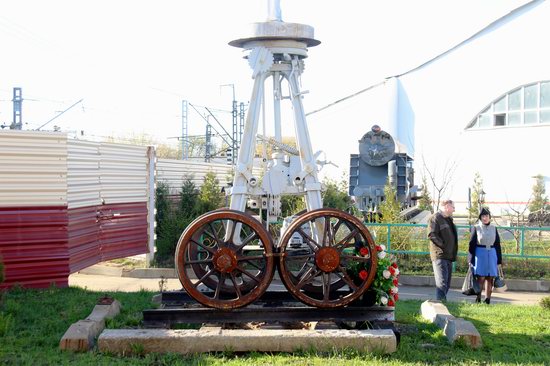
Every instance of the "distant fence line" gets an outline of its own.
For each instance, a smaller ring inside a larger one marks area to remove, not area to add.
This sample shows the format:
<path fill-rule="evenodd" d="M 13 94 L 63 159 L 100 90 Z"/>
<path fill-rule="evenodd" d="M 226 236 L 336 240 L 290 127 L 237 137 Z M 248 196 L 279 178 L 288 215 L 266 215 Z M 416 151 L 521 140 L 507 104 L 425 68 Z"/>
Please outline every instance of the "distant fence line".
<path fill-rule="evenodd" d="M 365 223 L 373 235 L 377 244 L 384 244 L 388 252 L 396 254 L 409 254 L 424 255 L 429 254 L 429 240 L 427 237 L 427 224 L 392 223 Z M 497 226 L 501 241 L 502 252 L 504 257 L 515 258 L 525 258 L 550 259 L 550 227 L 525 227 Z M 459 240 L 459 256 L 468 256 L 468 245 L 470 238 L 470 230 L 472 226 L 466 225 L 457 225 L 458 236 Z"/>

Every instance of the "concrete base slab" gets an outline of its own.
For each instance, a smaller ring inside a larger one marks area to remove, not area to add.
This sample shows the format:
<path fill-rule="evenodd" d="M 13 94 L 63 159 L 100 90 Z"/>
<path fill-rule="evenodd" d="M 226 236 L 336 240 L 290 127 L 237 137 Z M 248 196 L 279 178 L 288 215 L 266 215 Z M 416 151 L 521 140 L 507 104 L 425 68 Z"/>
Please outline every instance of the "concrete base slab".
<path fill-rule="evenodd" d="M 216 327 L 208 327 L 201 330 L 133 329 L 126 329 L 106 330 L 99 336 L 98 347 L 101 352 L 110 352 L 118 354 L 149 353 L 168 353 L 191 354 L 195 353 L 231 351 L 236 352 L 290 352 L 301 350 L 314 349 L 320 351 L 328 351 L 336 349 L 353 349 L 364 352 L 394 353 L 397 348 L 397 342 L 394 332 L 388 329 L 374 330 L 338 330 L 328 329 L 324 330 L 268 329 L 251 330 L 233 329 L 223 329 Z"/>

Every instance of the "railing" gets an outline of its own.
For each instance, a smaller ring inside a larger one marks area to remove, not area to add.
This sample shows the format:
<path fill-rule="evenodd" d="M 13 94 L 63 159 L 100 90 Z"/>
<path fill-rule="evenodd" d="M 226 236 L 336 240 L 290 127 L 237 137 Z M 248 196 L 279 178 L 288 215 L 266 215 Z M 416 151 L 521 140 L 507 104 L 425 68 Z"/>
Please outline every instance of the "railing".
<path fill-rule="evenodd" d="M 388 252 L 396 254 L 429 254 L 429 241 L 427 237 L 427 224 L 390 223 L 367 223 L 365 224 L 373 235 L 377 244 L 384 244 Z M 504 257 L 550 259 L 550 227 L 521 227 L 497 226 L 501 242 L 502 253 Z M 458 236 L 459 240 L 459 256 L 468 256 L 468 245 L 470 238 L 470 225 L 457 225 Z"/>

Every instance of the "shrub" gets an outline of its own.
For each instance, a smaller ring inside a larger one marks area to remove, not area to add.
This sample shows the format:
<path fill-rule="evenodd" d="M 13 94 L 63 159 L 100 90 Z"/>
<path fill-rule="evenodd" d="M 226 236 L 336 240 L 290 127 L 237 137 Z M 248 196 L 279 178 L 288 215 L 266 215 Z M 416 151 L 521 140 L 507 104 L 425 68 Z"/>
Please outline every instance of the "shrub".
<path fill-rule="evenodd" d="M 540 300 L 540 303 L 541 307 L 547 310 L 550 310 L 550 296 L 546 296 Z"/>
<path fill-rule="evenodd" d="M 182 183 L 180 194 L 175 200 L 178 203 L 173 203 L 170 197 L 168 184 L 163 183 L 159 183 L 156 192 L 157 226 L 156 231 L 157 237 L 156 242 L 155 265 L 160 266 L 174 266 L 174 255 L 178 240 L 186 228 L 195 218 L 204 213 L 214 210 L 223 206 L 224 202 L 224 195 L 221 191 L 219 184 L 214 173 L 210 172 L 205 175 L 203 186 L 198 191 L 190 176 L 185 177 Z"/>

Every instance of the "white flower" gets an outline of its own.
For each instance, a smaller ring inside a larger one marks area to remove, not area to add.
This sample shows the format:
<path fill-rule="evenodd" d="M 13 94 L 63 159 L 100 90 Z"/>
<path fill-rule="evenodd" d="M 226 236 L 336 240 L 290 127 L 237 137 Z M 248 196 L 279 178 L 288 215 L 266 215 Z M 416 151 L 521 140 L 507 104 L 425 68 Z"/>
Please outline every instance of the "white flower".
<path fill-rule="evenodd" d="M 388 298 L 385 296 L 381 296 L 380 301 L 382 305 L 387 305 L 388 301 Z"/>
<path fill-rule="evenodd" d="M 383 271 L 383 276 L 385 279 L 389 279 L 391 276 L 391 275 L 390 271 L 386 270 Z"/>
<path fill-rule="evenodd" d="M 382 251 L 384 252 L 386 249 L 385 245 L 383 244 L 380 245 Z"/>
<path fill-rule="evenodd" d="M 386 252 L 384 251 L 382 251 L 378 253 L 378 258 L 381 259 L 385 258 L 386 254 Z"/>
<path fill-rule="evenodd" d="M 398 293 L 398 287 L 394 286 L 392 287 L 391 287 L 390 291 L 393 295 L 394 294 Z"/>
<path fill-rule="evenodd" d="M 398 276 L 400 272 L 398 268 L 395 268 L 395 272 L 394 275 L 397 276 Z"/>

